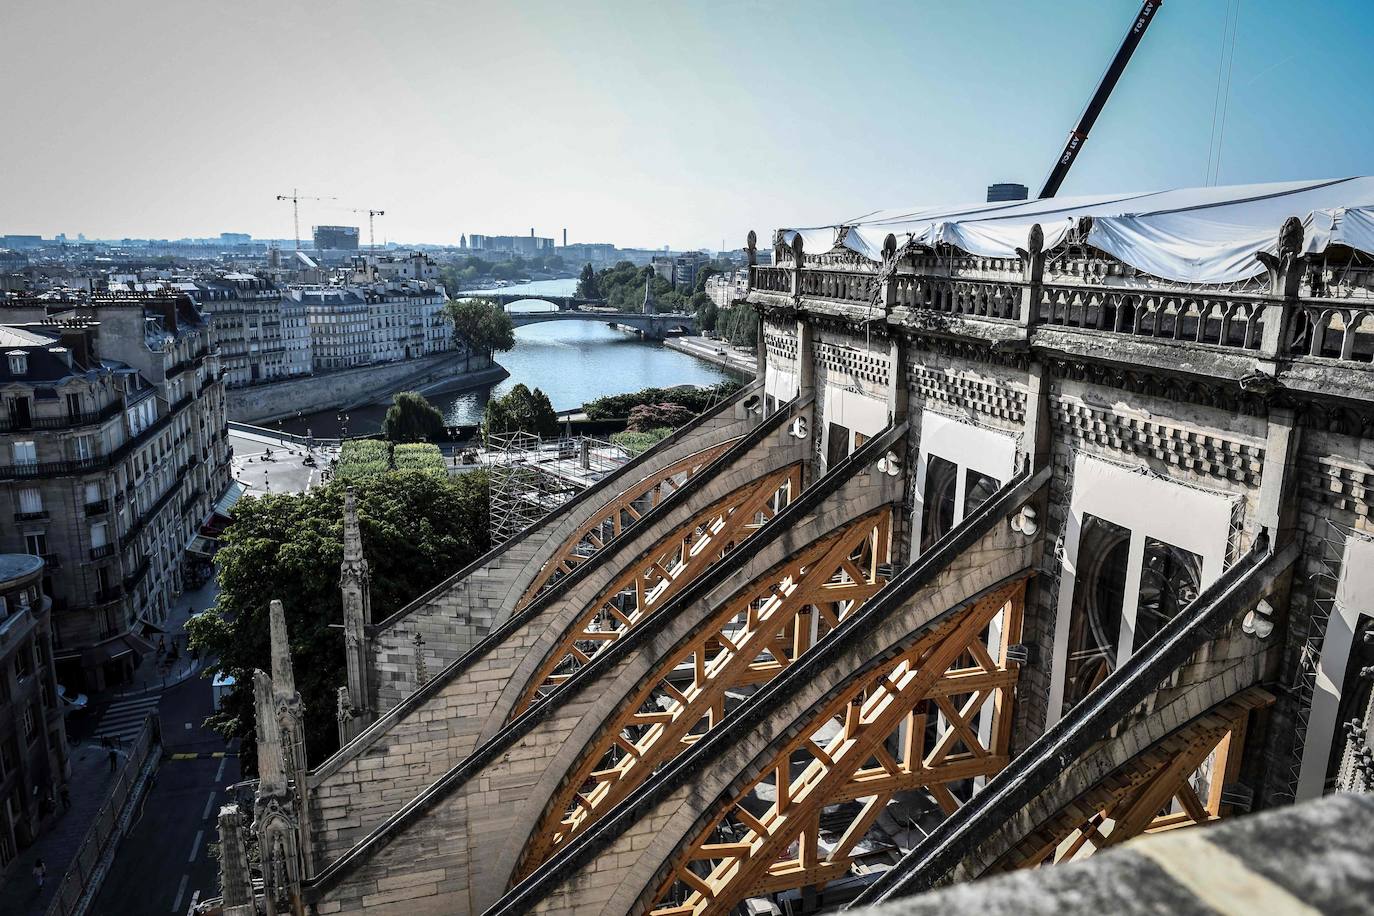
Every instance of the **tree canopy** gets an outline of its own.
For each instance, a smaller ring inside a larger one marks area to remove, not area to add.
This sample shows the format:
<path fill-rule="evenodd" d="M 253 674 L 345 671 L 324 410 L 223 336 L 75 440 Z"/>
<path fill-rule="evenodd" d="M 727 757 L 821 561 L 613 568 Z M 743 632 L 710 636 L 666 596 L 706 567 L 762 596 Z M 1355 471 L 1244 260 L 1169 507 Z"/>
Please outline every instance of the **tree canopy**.
<path fill-rule="evenodd" d="M 191 619 L 187 626 L 193 647 L 218 660 L 208 674 L 222 672 L 235 677 L 235 685 L 209 724 L 223 735 L 246 739 L 242 753 L 246 777 L 254 767 L 251 670 L 270 668 L 268 602 L 280 598 L 286 611 L 296 681 L 305 705 L 308 758 L 314 765 L 337 749 L 336 695 L 346 678 L 342 631 L 330 626 L 343 620 L 338 580 L 342 551 L 343 482 L 336 482 L 299 494 L 275 494 L 240 500 L 218 556 L 220 593 L 214 609 Z M 488 480 L 482 471 L 454 477 L 410 471 L 389 473 L 355 482 L 363 545 L 370 565 L 373 620 L 382 620 L 462 567 L 488 549 Z"/>
<path fill-rule="evenodd" d="M 576 291 L 578 297 L 593 299 L 601 298 L 602 295 L 596 272 L 590 263 L 586 263 L 582 269 L 579 275 Z"/>
<path fill-rule="evenodd" d="M 740 381 L 726 380 L 705 389 L 687 385 L 670 388 L 647 388 L 625 394 L 604 396 L 585 403 L 584 409 L 589 419 L 598 420 L 628 418 L 635 407 L 641 405 L 675 404 L 684 407 L 694 415 L 699 414 L 743 387 Z"/>
<path fill-rule="evenodd" d="M 508 256 L 500 260 L 488 260 L 475 255 L 463 257 L 445 266 L 442 271 L 442 278 L 450 293 L 482 280 L 518 280 L 538 272 L 561 272 L 568 268 L 562 255 L 549 253 L 528 258 L 517 255 Z"/>
<path fill-rule="evenodd" d="M 496 434 L 524 432 L 546 437 L 556 436 L 558 431 L 558 418 L 547 395 L 539 388 L 531 390 L 523 384 L 516 384 L 506 395 L 489 400 L 486 406 L 483 425 L 485 439 Z"/>
<path fill-rule="evenodd" d="M 510 350 L 515 346 L 514 328 L 510 316 L 499 303 L 489 299 L 479 298 L 450 299 L 445 306 L 445 313 L 452 326 L 454 340 L 467 342 L 472 349 L 481 352 L 494 352 Z"/>
<path fill-rule="evenodd" d="M 444 437 L 445 427 L 443 415 L 422 395 L 417 392 L 398 392 L 383 421 L 382 430 L 387 439 L 393 442 L 420 442 L 431 441 Z"/>

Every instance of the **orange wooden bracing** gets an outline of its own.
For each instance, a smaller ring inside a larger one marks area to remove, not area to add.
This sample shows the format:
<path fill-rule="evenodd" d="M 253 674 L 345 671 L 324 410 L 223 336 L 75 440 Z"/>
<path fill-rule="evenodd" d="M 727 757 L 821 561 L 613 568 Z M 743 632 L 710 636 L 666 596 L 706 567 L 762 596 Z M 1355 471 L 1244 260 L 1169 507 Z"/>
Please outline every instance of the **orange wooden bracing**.
<path fill-rule="evenodd" d="M 563 542 L 556 553 L 541 569 L 517 603 L 516 610 L 521 610 L 543 591 L 571 572 L 651 511 L 737 442 L 737 437 L 709 447 L 679 460 L 638 481 L 608 501 Z"/>
<path fill-rule="evenodd" d="M 914 640 L 905 651 L 860 675 L 822 708 L 691 843 L 672 864 L 670 874 L 660 886 L 652 912 L 658 916 L 728 914 L 746 898 L 824 884 L 846 876 L 860 863 L 859 847 L 898 793 L 925 792 L 948 813 L 960 806 L 951 784 L 995 774 L 1007 764 L 1016 669 L 1008 665 L 1006 647 L 1020 639 L 1025 579 L 997 589 Z M 986 642 L 993 632 L 1000 633 L 994 646 Z"/>
<path fill-rule="evenodd" d="M 766 474 L 714 502 L 630 564 L 586 608 L 550 652 L 526 688 L 511 717 L 520 715 L 541 697 L 547 695 L 657 608 L 662 606 L 730 550 L 739 545 L 800 494 L 802 478 L 801 461 Z"/>
<path fill-rule="evenodd" d="M 1272 703 L 1274 697 L 1261 689 L 1253 687 L 1224 702 L 1139 753 L 1059 811 L 1000 858 L 985 874 L 1076 860 L 1143 834 L 1208 823 L 1229 814 L 1222 796 L 1224 785 L 1237 781 L 1248 718 L 1252 710 Z"/>
<path fill-rule="evenodd" d="M 580 758 L 551 803 L 527 846 L 517 881 L 583 831 L 663 765 L 721 722 L 740 700 L 740 694 L 782 672 L 876 593 L 886 581 L 881 571 L 890 560 L 891 508 L 886 506 L 848 523 L 754 580 L 729 601 L 679 649 L 663 658 Z"/>

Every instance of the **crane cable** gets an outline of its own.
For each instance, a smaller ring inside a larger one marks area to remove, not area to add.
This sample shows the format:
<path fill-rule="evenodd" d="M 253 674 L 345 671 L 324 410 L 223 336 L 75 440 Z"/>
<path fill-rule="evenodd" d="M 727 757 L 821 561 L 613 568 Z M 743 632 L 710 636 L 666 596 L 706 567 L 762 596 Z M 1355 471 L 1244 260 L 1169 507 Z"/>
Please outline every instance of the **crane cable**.
<path fill-rule="evenodd" d="M 1223 22 L 1221 46 L 1218 59 L 1218 70 L 1215 94 L 1211 135 L 1209 139 L 1208 159 L 1205 181 L 1205 185 L 1215 185 L 1219 179 L 1224 134 L 1229 108 L 1229 101 L 1240 10 L 1240 0 L 1227 0 L 1226 15 Z"/>

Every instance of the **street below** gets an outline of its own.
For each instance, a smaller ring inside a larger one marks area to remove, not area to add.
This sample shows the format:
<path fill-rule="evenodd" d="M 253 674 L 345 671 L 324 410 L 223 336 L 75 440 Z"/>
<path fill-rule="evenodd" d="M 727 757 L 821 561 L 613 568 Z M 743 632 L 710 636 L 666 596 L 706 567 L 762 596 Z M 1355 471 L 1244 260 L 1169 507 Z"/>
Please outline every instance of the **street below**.
<path fill-rule="evenodd" d="M 218 894 L 217 860 L 209 854 L 208 845 L 217 841 L 217 813 L 227 799 L 226 788 L 241 779 L 236 741 L 228 748 L 222 738 L 201 724 L 213 708 L 210 681 L 197 676 L 166 690 L 158 707 L 164 744 L 162 761 L 107 876 L 90 912 L 122 916 L 187 912 L 194 898 L 202 899 Z"/>

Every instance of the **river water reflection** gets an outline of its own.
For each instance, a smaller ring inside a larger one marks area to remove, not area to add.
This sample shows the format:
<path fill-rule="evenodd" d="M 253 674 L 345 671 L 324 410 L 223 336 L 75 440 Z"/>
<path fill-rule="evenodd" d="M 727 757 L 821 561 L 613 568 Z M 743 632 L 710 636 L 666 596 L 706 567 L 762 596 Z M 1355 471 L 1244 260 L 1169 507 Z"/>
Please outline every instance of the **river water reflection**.
<path fill-rule="evenodd" d="M 479 423 L 487 401 L 508 391 L 518 382 L 545 390 L 557 410 L 573 409 L 594 398 L 653 386 L 664 387 L 682 384 L 712 384 L 729 377 L 721 368 L 597 322 L 561 322 L 532 325 L 516 329 L 516 347 L 496 357 L 512 375 L 495 386 L 432 396 L 432 400 L 451 424 Z M 337 436 L 341 424 L 333 410 L 304 416 L 281 424 L 286 431 L 327 436 Z M 571 296 L 575 291 L 576 279 L 537 282 L 504 288 L 499 292 Z M 348 434 L 352 435 L 378 430 L 386 407 L 377 406 L 349 412 Z M 550 305 L 532 301 L 512 304 L 511 309 L 545 310 Z"/>

